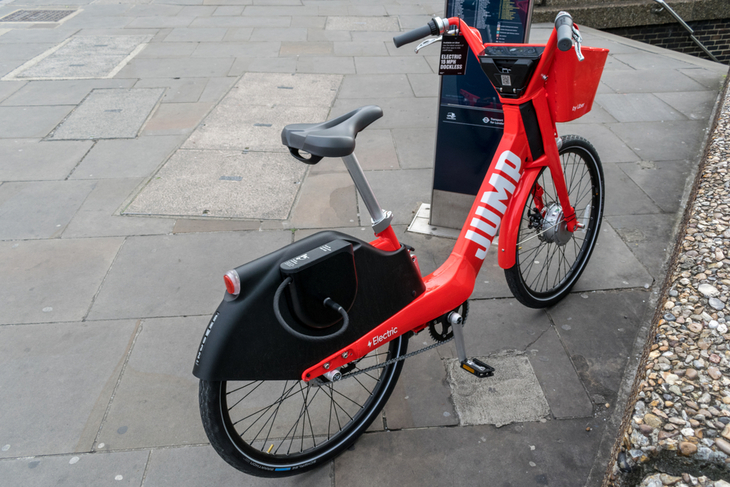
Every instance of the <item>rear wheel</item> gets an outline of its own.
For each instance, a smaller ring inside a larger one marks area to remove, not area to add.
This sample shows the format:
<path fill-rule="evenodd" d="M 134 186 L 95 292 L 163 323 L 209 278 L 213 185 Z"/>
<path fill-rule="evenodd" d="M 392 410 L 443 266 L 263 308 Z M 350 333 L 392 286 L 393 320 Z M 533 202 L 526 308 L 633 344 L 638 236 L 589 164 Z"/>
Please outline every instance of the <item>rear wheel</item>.
<path fill-rule="evenodd" d="M 549 170 L 545 168 L 539 173 L 524 207 L 519 229 L 514 267 L 504 270 L 507 282 L 514 296 L 524 305 L 534 308 L 542 308 L 555 304 L 568 294 L 584 270 L 596 243 L 603 213 L 604 199 L 604 180 L 600 159 L 594 147 L 586 140 L 577 136 L 570 135 L 562 137 L 562 145 L 559 152 L 570 201 L 574 207 L 577 220 L 583 227 L 572 232 L 568 231 Z"/>
<path fill-rule="evenodd" d="M 340 368 L 344 378 L 335 382 L 309 383 L 299 380 L 222 382 L 200 380 L 199 395 L 200 410 L 204 428 L 213 447 L 222 458 L 234 467 L 249 474 L 264 477 L 281 477 L 296 474 L 316 467 L 330 460 L 354 443 L 378 416 L 395 386 L 403 365 L 401 361 L 351 377 L 347 375 L 404 355 L 407 348 L 407 339 L 401 336 L 359 360 Z"/>

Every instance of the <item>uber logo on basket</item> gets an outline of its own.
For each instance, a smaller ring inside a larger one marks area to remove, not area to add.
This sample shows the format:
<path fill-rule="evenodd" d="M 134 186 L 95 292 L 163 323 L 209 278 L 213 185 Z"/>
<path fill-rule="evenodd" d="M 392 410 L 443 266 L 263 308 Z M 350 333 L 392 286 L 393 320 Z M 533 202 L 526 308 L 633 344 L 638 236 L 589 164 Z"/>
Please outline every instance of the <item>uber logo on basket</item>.
<path fill-rule="evenodd" d="M 456 116 L 455 113 L 451 112 L 448 112 L 446 116 L 446 119 L 449 120 L 456 120 Z"/>
<path fill-rule="evenodd" d="M 513 193 L 520 178 L 521 158 L 510 151 L 505 151 L 500 156 L 495 166 L 495 170 L 500 172 L 493 173 L 489 180 L 490 189 L 484 192 L 481 197 L 480 204 L 476 209 L 469 226 L 470 229 L 466 232 L 466 238 L 478 244 L 481 248 L 477 249 L 475 255 L 480 261 L 484 259 L 495 235 L 506 210 L 508 201 Z M 508 176 L 514 183 L 507 179 L 504 175 Z M 477 233 L 475 229 L 482 233 Z"/>

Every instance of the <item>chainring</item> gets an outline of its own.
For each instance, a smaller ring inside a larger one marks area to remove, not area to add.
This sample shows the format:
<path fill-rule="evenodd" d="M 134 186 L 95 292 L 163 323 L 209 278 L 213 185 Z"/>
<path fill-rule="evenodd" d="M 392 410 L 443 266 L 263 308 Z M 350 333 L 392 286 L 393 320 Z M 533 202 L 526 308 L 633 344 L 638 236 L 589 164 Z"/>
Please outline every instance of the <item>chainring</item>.
<path fill-rule="evenodd" d="M 429 335 L 436 342 L 442 342 L 450 340 L 453 336 L 453 332 L 452 327 L 448 320 L 449 313 L 447 313 L 442 316 L 430 322 L 428 326 Z M 466 301 L 452 311 L 459 313 L 462 317 L 464 323 L 468 317 L 469 307 L 468 301 Z"/>

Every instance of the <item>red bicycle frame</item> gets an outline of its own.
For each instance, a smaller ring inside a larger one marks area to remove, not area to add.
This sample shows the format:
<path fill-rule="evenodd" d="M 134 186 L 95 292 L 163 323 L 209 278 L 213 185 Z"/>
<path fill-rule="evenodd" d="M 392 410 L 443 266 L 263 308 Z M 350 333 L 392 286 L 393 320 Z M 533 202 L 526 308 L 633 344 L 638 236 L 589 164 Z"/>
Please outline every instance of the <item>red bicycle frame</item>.
<path fill-rule="evenodd" d="M 410 304 L 361 338 L 303 372 L 302 379 L 308 381 L 366 355 L 374 349 L 405 333 L 421 331 L 433 320 L 454 309 L 467 300 L 472 294 L 476 278 L 495 235 L 501 226 L 498 261 L 501 268 L 511 268 L 515 263 L 515 251 L 522 211 L 538 174 L 545 166 L 549 169 L 563 212 L 568 231 L 573 232 L 578 228 L 574 210 L 570 203 L 556 142 L 557 130 L 549 106 L 545 80 L 554 61 L 557 49 L 557 36 L 554 28 L 533 75 L 523 95 L 518 98 L 501 98 L 504 114 L 504 133 L 495 155 L 451 254 L 443 265 L 422 280 L 427 289 Z M 530 102 L 534 107 L 545 153 L 534 159 L 531 152 L 520 106 Z M 481 34 L 456 17 L 447 19 L 450 26 L 458 26 L 472 51 L 477 57 L 491 44 L 482 44 Z M 394 251 L 401 247 L 392 227 L 388 226 L 371 244 L 380 249 Z"/>

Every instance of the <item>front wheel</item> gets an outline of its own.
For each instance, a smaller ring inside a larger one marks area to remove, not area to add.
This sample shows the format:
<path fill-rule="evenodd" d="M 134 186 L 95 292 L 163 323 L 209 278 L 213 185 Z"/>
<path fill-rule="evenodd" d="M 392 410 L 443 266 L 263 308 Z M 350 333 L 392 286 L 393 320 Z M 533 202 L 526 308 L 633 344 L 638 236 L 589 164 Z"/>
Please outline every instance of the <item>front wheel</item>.
<path fill-rule="evenodd" d="M 574 207 L 577 220 L 583 227 L 572 232 L 568 231 L 549 170 L 544 167 L 536 179 L 527 200 L 521 217 L 516 249 L 515 264 L 505 271 L 506 280 L 514 296 L 523 304 L 532 308 L 543 308 L 555 304 L 568 294 L 584 270 L 596 243 L 602 219 L 604 203 L 604 179 L 600 159 L 594 147 L 586 140 L 577 136 L 569 135 L 563 137 L 559 152 L 570 202 Z"/>
<path fill-rule="evenodd" d="M 341 368 L 342 380 L 331 382 L 325 380 L 306 382 L 300 380 L 221 382 L 200 380 L 199 403 L 203 425 L 211 444 L 220 456 L 232 466 L 248 474 L 263 477 L 282 477 L 297 474 L 321 465 L 339 454 L 354 443 L 378 416 L 388 399 L 399 377 L 403 364 L 403 360 L 357 375 L 347 376 L 358 371 L 406 355 L 407 339 L 401 336 L 364 357 Z"/>

